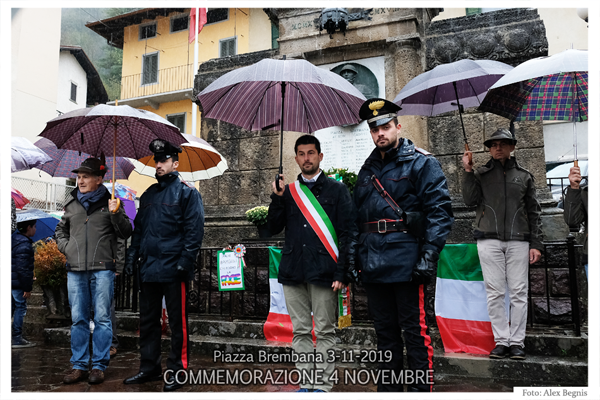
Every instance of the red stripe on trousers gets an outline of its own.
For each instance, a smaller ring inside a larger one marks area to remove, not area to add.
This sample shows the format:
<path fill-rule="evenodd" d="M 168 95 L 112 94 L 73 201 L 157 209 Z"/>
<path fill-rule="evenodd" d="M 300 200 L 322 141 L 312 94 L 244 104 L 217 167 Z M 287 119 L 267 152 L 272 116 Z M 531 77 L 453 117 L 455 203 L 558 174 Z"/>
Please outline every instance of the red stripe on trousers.
<path fill-rule="evenodd" d="M 183 339 L 181 359 L 183 368 L 187 369 L 188 364 L 187 353 L 187 342 L 188 338 L 186 320 L 186 293 L 185 282 L 181 282 L 181 296 L 182 302 L 181 306 L 182 318 L 182 323 Z"/>
<path fill-rule="evenodd" d="M 427 326 L 425 320 L 425 314 L 424 291 L 424 286 L 422 283 L 419 287 L 419 308 L 420 314 L 419 319 L 419 323 L 421 327 L 421 335 L 424 339 L 424 344 L 428 349 L 429 371 L 433 370 L 433 348 L 431 344 L 431 339 L 427 332 Z M 432 392 L 432 385 L 430 385 L 430 392 Z"/>

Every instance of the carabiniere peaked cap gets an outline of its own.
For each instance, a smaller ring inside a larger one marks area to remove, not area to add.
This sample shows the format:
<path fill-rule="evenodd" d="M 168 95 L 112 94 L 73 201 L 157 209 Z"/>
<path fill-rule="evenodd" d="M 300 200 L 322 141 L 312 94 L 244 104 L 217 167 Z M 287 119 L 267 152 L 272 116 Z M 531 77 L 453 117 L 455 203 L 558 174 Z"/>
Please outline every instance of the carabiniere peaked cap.
<path fill-rule="evenodd" d="M 509 141 L 512 145 L 516 145 L 517 141 L 509 130 L 504 128 L 498 128 L 485 142 L 484 140 L 484 145 L 489 148 L 494 140 L 505 140 Z"/>
<path fill-rule="evenodd" d="M 377 98 L 372 98 L 364 102 L 359 111 L 359 116 L 362 120 L 366 120 L 370 127 L 374 127 L 386 124 L 387 123 L 397 116 L 397 112 L 402 108 L 394 103 L 385 99 Z"/>
<path fill-rule="evenodd" d="M 151 142 L 149 146 L 150 150 L 154 153 L 154 162 L 160 162 L 166 160 L 177 154 L 183 152 L 179 147 L 175 146 L 169 142 L 161 139 L 156 139 Z"/>

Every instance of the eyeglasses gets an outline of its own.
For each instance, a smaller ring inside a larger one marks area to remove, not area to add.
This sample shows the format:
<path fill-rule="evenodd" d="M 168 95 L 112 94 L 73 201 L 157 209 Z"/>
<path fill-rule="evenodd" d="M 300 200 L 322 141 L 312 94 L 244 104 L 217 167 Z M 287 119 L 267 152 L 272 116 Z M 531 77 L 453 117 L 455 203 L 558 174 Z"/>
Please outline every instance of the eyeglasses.
<path fill-rule="evenodd" d="M 489 149 L 498 147 L 502 148 L 510 146 L 512 144 L 505 142 L 494 142 L 488 147 L 491 148 Z"/>

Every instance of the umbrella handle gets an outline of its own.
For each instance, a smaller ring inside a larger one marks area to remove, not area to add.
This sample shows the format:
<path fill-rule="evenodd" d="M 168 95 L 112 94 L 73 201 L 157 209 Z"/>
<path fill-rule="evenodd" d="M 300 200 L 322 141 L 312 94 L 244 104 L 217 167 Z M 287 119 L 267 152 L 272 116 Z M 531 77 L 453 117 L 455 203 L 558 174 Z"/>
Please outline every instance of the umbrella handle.
<path fill-rule="evenodd" d="M 117 213 L 121 205 L 121 202 L 119 198 L 116 198 L 117 202 L 117 204 L 116 208 L 113 212 L 113 213 Z M 113 201 L 115 198 L 114 193 L 113 191 L 112 197 Z"/>
<path fill-rule="evenodd" d="M 469 163 L 471 166 L 472 164 L 472 154 L 470 151 L 468 143 L 465 143 L 465 150 L 470 152 L 468 155 Z"/>
<path fill-rule="evenodd" d="M 574 160 L 574 167 L 578 167 L 578 160 Z"/>

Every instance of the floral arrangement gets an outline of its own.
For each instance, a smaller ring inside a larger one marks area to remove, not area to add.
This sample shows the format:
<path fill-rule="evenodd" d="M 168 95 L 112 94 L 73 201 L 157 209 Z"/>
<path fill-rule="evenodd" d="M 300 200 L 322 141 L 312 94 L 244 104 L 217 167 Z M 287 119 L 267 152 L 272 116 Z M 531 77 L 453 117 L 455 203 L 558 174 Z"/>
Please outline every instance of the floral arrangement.
<path fill-rule="evenodd" d="M 36 281 L 41 285 L 46 285 L 55 287 L 63 284 L 67 281 L 66 258 L 58 249 L 56 242 L 53 240 L 49 240 L 46 242 L 41 240 L 34 243 L 34 250 L 35 254 L 34 259 L 34 272 L 36 277 Z"/>
<path fill-rule="evenodd" d="M 268 207 L 264 206 L 258 206 L 248 210 L 245 212 L 247 220 L 258 226 L 263 225 L 267 223 Z"/>
<path fill-rule="evenodd" d="M 357 174 L 353 172 L 349 171 L 345 168 L 332 168 L 323 172 L 327 175 L 337 175 L 341 177 L 341 181 L 347 186 L 350 193 L 352 195 L 354 187 L 355 187 L 357 179 Z"/>

